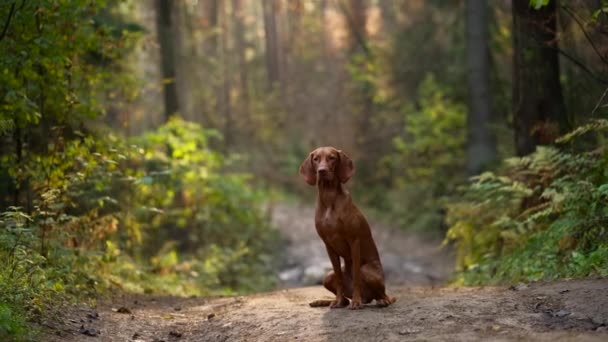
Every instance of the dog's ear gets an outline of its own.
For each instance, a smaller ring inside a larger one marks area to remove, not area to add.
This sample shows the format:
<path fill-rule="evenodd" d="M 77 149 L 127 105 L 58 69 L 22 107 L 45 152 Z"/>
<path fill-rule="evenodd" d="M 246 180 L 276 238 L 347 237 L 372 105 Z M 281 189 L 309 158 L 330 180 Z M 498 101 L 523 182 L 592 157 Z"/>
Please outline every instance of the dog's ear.
<path fill-rule="evenodd" d="M 312 157 L 311 159 L 312 154 L 311 152 L 305 160 L 304 160 L 299 169 L 299 171 L 300 175 L 304 178 L 307 183 L 312 186 L 316 185 L 317 181 L 317 177 L 316 172 L 313 166 Z"/>
<path fill-rule="evenodd" d="M 339 154 L 339 162 L 337 175 L 341 183 L 345 183 L 353 176 L 355 171 L 353 161 L 343 152 L 338 150 Z"/>

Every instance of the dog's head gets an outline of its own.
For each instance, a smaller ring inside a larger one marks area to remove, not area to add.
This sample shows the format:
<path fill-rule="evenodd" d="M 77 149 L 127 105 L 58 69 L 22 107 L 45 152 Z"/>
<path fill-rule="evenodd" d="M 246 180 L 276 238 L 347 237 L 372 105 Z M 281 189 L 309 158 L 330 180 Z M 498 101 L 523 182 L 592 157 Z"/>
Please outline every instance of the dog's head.
<path fill-rule="evenodd" d="M 343 152 L 333 147 L 320 147 L 311 152 L 301 165 L 299 171 L 300 174 L 309 185 L 315 186 L 318 180 L 327 181 L 333 181 L 337 178 L 341 183 L 345 183 L 354 175 L 354 166 L 352 160 Z"/>

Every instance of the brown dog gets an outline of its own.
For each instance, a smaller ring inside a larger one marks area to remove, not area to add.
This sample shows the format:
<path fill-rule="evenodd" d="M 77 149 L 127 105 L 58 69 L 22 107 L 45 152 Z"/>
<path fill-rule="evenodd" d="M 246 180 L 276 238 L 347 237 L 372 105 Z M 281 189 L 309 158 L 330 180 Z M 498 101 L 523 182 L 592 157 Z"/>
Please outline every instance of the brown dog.
<path fill-rule="evenodd" d="M 353 203 L 350 194 L 343 186 L 354 174 L 354 168 L 352 160 L 343 152 L 332 147 L 320 147 L 310 153 L 300 167 L 299 172 L 309 185 L 318 187 L 318 193 L 315 220 L 315 224 L 318 234 L 324 242 L 334 271 L 327 273 L 323 283 L 326 288 L 337 296 L 334 301 L 320 300 L 312 302 L 310 306 L 328 306 L 332 308 L 345 307 L 350 302 L 349 309 L 360 309 L 363 305 L 375 300 L 379 306 L 387 306 L 395 302 L 395 298 L 388 297 L 385 292 L 384 273 L 377 249 L 367 220 Z M 342 267 L 340 258 L 344 258 L 344 267 Z"/>

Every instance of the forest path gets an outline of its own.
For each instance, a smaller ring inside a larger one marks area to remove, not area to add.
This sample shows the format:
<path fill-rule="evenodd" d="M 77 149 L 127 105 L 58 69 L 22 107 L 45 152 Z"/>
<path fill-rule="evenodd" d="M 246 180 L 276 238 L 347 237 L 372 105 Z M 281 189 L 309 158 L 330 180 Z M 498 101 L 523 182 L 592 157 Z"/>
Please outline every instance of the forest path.
<path fill-rule="evenodd" d="M 423 240 L 372 222 L 374 235 L 382 256 L 387 275 L 388 294 L 399 298 L 395 304 L 383 309 L 369 305 L 358 311 L 344 309 L 312 308 L 307 305 L 312 300 L 332 297 L 321 286 L 290 288 L 249 296 L 218 298 L 184 298 L 144 295 L 122 294 L 100 302 L 95 310 L 84 306 L 71 308 L 63 319 L 45 331 L 44 341 L 340 341 L 392 341 L 423 340 L 437 341 L 512 340 L 561 340 L 608 341 L 608 279 L 596 279 L 540 283 L 512 288 L 496 287 L 474 288 L 436 288 L 448 276 L 452 261 L 448 252 L 437 248 L 439 242 Z M 326 253 L 312 225 L 313 208 L 281 204 L 272 208 L 273 222 L 285 236 L 287 264 L 279 275 L 286 279 L 282 286 L 288 287 L 317 282 L 325 271 Z"/>
<path fill-rule="evenodd" d="M 245 341 L 426 341 L 608 341 L 608 278 L 546 283 L 537 283 L 512 289 L 500 287 L 470 288 L 389 287 L 389 293 L 398 297 L 398 301 L 387 308 L 365 307 L 361 310 L 314 308 L 307 306 L 310 301 L 321 298 L 330 298 L 320 286 L 285 290 L 251 296 L 213 299 L 142 296 L 125 296 L 101 303 L 95 311 L 85 308 L 74 310 L 70 319 L 73 323 L 64 325 L 60 336 L 50 335 L 45 341 Z M 117 313 L 116 308 L 127 306 L 131 313 Z M 90 332 L 97 337 L 84 336 Z"/>

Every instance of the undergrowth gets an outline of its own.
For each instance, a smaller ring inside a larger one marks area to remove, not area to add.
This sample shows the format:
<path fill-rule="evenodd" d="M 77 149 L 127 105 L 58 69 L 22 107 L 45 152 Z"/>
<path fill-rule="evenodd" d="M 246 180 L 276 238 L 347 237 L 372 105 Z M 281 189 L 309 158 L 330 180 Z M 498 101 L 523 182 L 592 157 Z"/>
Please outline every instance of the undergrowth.
<path fill-rule="evenodd" d="M 606 120 L 598 120 L 579 128 L 558 140 L 562 149 L 546 146 L 537 148 L 536 152 L 524 157 L 506 159 L 498 172 L 487 172 L 473 178 L 471 184 L 464 188 L 461 200 L 451 203 L 448 207 L 447 221 L 450 227 L 447 233 L 446 242 L 453 241 L 457 251 L 457 284 L 481 284 L 558 279 L 565 277 L 608 276 L 608 153 L 602 133 L 608 125 Z M 599 141 L 600 148 L 585 152 L 577 152 L 585 143 L 579 139 L 584 133 L 594 132 Z"/>
<path fill-rule="evenodd" d="M 251 187 L 249 175 L 226 171 L 233 159 L 208 148 L 208 139 L 219 138 L 214 132 L 175 118 L 154 132 L 129 140 L 109 135 L 102 138 L 78 133 L 79 137 L 50 146 L 51 153 L 41 155 L 33 153 L 18 158 L 9 154 L 3 156 L 2 167 L 18 184 L 28 184 L 33 197 L 31 208 L 11 207 L 0 215 L 0 340 L 32 339 L 26 320 L 35 321 L 65 303 L 93 298 L 111 288 L 129 292 L 183 295 L 231 294 L 265 290 L 274 287 L 273 252 L 278 235 L 270 226 L 269 218 L 263 208 L 267 196 Z"/>

